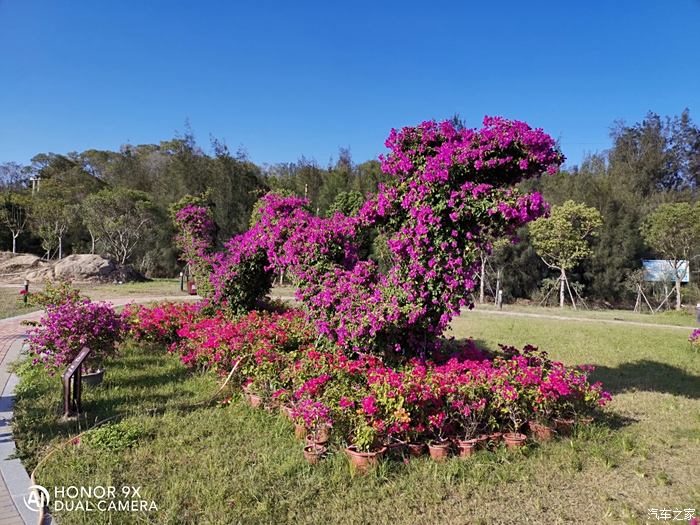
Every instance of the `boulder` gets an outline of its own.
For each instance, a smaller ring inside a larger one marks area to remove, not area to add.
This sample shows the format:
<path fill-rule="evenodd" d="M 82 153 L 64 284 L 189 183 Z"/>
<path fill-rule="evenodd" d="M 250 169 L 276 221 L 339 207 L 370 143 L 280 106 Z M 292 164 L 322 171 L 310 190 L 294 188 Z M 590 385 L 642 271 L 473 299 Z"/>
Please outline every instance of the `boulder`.
<path fill-rule="evenodd" d="M 31 268 L 35 268 L 39 266 L 41 259 L 35 255 L 27 254 L 20 254 L 13 257 L 5 258 L 0 263 L 0 274 L 23 272 Z"/>
<path fill-rule="evenodd" d="M 145 281 L 145 277 L 131 267 L 119 267 L 115 261 L 100 255 L 88 254 L 76 254 L 70 255 L 58 261 L 46 261 L 34 255 L 28 254 L 22 254 L 11 257 L 0 257 L 0 282 L 7 283 L 21 283 L 25 279 L 35 283 L 57 280 L 80 282 L 110 282 Z"/>
<path fill-rule="evenodd" d="M 110 276 L 117 270 L 117 266 L 115 262 L 99 255 L 87 254 L 73 254 L 62 259 L 54 264 L 54 277 L 59 280 L 76 281 L 100 281 L 109 280 Z"/>

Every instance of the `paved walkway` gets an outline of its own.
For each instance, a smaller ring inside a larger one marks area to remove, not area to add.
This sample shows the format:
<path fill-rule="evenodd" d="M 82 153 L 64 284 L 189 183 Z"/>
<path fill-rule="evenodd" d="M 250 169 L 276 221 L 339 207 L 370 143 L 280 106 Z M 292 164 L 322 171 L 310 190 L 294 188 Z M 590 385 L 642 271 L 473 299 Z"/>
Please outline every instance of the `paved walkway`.
<path fill-rule="evenodd" d="M 33 312 L 28 314 L 0 320 L 0 391 L 2 395 L 0 399 L 0 525 L 35 525 L 39 515 L 25 506 L 23 499 L 29 495 L 30 478 L 19 459 L 10 459 L 16 452 L 11 428 L 13 393 L 18 380 L 8 369 L 10 363 L 18 358 L 23 346 L 28 328 L 21 321 L 39 321 L 42 312 Z M 122 306 L 129 303 L 140 303 L 165 300 L 188 300 L 199 299 L 195 296 L 133 296 L 116 298 L 109 301 L 115 306 Z"/>

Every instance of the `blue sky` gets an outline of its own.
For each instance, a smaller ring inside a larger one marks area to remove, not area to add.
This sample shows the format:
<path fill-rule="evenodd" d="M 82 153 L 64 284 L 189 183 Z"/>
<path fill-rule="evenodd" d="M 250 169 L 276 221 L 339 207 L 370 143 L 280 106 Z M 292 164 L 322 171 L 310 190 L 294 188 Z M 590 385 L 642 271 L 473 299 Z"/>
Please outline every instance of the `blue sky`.
<path fill-rule="evenodd" d="M 27 162 L 35 153 L 114 149 L 125 143 L 152 143 L 172 137 L 188 119 L 199 142 L 207 145 L 210 134 L 223 139 L 233 151 L 242 146 L 257 163 L 293 161 L 303 154 L 325 165 L 341 146 L 350 148 L 356 162 L 378 156 L 389 129 L 458 113 L 472 126 L 478 126 L 485 114 L 522 119 L 558 138 L 570 163 L 578 163 L 585 153 L 609 147 L 608 129 L 616 118 L 635 123 L 650 109 L 662 115 L 678 114 L 687 106 L 697 122 L 700 115 L 700 0 L 648 1 L 418 2 L 288 2 L 67 1 L 0 0 L 0 161 Z"/>

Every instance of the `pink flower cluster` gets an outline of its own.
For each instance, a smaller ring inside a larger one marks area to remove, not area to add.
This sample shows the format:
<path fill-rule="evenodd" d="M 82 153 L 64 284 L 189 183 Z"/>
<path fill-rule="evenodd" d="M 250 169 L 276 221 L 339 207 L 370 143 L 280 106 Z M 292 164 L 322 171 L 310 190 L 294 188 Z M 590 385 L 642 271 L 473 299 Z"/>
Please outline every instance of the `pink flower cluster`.
<path fill-rule="evenodd" d="M 132 338 L 137 341 L 147 342 L 159 345 L 169 346 L 178 340 L 177 332 L 185 323 L 193 321 L 201 308 L 201 304 L 180 302 L 163 302 L 150 306 L 130 304 L 123 309 L 121 316 Z"/>

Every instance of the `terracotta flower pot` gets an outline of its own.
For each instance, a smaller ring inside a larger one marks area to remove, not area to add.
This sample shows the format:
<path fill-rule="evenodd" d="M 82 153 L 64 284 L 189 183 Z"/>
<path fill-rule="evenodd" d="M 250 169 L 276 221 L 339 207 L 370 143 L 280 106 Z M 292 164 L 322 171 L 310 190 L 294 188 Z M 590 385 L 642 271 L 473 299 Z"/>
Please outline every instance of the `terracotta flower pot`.
<path fill-rule="evenodd" d="M 478 439 L 471 439 L 467 440 L 457 440 L 456 442 L 459 452 L 459 456 L 462 458 L 470 457 L 476 452 L 478 443 Z"/>
<path fill-rule="evenodd" d="M 327 447 L 316 444 L 311 444 L 306 446 L 303 450 L 304 456 L 307 462 L 311 464 L 316 464 L 323 456 L 327 451 Z"/>
<path fill-rule="evenodd" d="M 489 435 L 485 434 L 481 434 L 475 438 L 477 441 L 478 447 L 484 449 L 488 448 Z"/>
<path fill-rule="evenodd" d="M 536 421 L 529 421 L 528 424 L 530 430 L 536 439 L 543 442 L 551 440 L 555 436 L 556 430 L 552 427 L 541 423 Z"/>
<path fill-rule="evenodd" d="M 488 435 L 488 441 L 491 446 L 491 448 L 497 448 L 502 440 L 503 434 L 502 432 L 494 432 Z"/>
<path fill-rule="evenodd" d="M 559 434 L 564 435 L 571 435 L 575 422 L 575 420 L 571 419 L 560 419 L 558 418 L 554 420 L 556 430 Z"/>
<path fill-rule="evenodd" d="M 308 432 L 304 424 L 296 423 L 295 421 L 294 425 L 295 431 L 295 437 L 300 440 L 304 439 L 307 436 Z"/>
<path fill-rule="evenodd" d="M 410 456 L 415 457 L 419 457 L 423 455 L 425 451 L 425 443 L 408 443 L 407 448 Z"/>
<path fill-rule="evenodd" d="M 524 446 L 527 436 L 521 433 L 506 433 L 502 436 L 508 449 L 515 449 Z"/>
<path fill-rule="evenodd" d="M 386 452 L 386 446 L 376 451 L 368 452 L 359 452 L 353 444 L 345 449 L 347 455 L 350 461 L 351 466 L 356 472 L 365 473 L 371 468 L 375 466 L 378 462 L 380 457 Z"/>
<path fill-rule="evenodd" d="M 429 453 L 431 458 L 436 461 L 444 461 L 449 455 L 451 442 L 447 441 L 443 441 L 445 442 L 431 443 L 428 444 Z"/>

